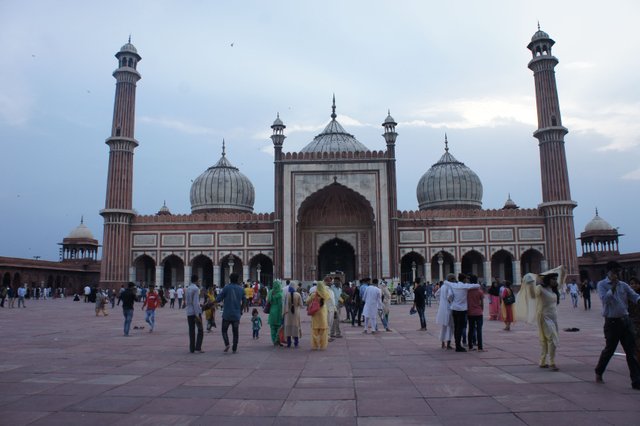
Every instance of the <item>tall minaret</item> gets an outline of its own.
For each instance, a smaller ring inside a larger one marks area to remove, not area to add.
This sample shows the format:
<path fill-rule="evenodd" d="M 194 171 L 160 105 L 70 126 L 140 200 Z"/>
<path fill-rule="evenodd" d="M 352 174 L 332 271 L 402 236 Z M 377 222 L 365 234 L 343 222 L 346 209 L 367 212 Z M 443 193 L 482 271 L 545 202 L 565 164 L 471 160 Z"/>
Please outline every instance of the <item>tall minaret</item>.
<path fill-rule="evenodd" d="M 136 83 L 141 77 L 136 68 L 141 58 L 129 40 L 115 56 L 118 60 L 118 67 L 113 74 L 116 81 L 116 87 L 113 120 L 111 135 L 105 142 L 110 147 L 105 208 L 99 212 L 104 218 L 103 246 L 100 281 L 102 286 L 115 288 L 129 281 L 130 251 L 130 236 L 129 232 L 131 220 L 135 213 L 132 209 L 133 163 L 134 149 L 139 145 L 134 136 Z"/>
<path fill-rule="evenodd" d="M 571 200 L 568 172 L 563 136 L 569 132 L 562 124 L 554 69 L 559 61 L 552 55 L 551 48 L 555 43 L 538 25 L 538 29 L 527 46 L 533 56 L 528 66 L 534 73 L 538 122 L 538 128 L 533 135 L 539 142 L 542 191 L 542 203 L 539 207 L 544 213 L 546 220 L 546 233 L 548 266 L 552 268 L 561 265 L 566 265 L 568 275 L 577 275 L 578 271 L 573 213 L 577 203 Z"/>
<path fill-rule="evenodd" d="M 397 137 L 396 126 L 397 124 L 388 110 L 388 115 L 382 124 L 384 131 L 383 136 L 387 146 L 387 180 L 389 212 L 389 236 L 390 248 L 390 278 L 400 278 L 400 265 L 397 241 L 398 236 L 397 225 L 397 197 L 396 174 L 396 167 L 395 146 Z"/>
<path fill-rule="evenodd" d="M 274 278 L 291 278 L 289 277 L 283 277 L 284 269 L 284 259 L 283 246 L 284 242 L 283 235 L 283 222 L 284 194 L 283 190 L 284 178 L 284 170 L 282 149 L 285 138 L 284 130 L 286 127 L 280 118 L 278 113 L 277 117 L 272 126 L 273 133 L 271 137 L 274 147 L 274 182 L 275 186 L 274 195 L 275 219 L 275 242 L 274 265 L 273 274 Z"/>

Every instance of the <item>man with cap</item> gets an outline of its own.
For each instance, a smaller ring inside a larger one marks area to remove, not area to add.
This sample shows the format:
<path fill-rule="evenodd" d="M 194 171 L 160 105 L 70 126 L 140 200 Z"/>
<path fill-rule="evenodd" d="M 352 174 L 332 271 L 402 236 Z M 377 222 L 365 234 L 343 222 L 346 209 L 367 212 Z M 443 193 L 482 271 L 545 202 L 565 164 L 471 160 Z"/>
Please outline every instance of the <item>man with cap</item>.
<path fill-rule="evenodd" d="M 155 289 L 155 285 L 153 283 L 149 285 L 149 289 L 146 297 L 143 304 L 142 309 L 144 310 L 146 306 L 146 314 L 145 321 L 149 324 L 150 328 L 149 332 L 152 333 L 154 329 L 155 323 L 155 309 L 159 306 L 160 302 L 160 298 L 158 293 Z"/>
<path fill-rule="evenodd" d="M 619 343 L 621 343 L 626 355 L 626 359 L 630 374 L 632 388 L 640 391 L 640 365 L 636 355 L 634 329 L 628 313 L 628 304 L 640 302 L 640 295 L 633 291 L 627 283 L 619 280 L 620 266 L 617 262 L 611 261 L 606 264 L 607 276 L 597 284 L 597 291 L 602 303 L 602 314 L 605 319 L 604 332 L 606 343 L 595 369 L 596 383 L 603 383 L 603 374 Z"/>

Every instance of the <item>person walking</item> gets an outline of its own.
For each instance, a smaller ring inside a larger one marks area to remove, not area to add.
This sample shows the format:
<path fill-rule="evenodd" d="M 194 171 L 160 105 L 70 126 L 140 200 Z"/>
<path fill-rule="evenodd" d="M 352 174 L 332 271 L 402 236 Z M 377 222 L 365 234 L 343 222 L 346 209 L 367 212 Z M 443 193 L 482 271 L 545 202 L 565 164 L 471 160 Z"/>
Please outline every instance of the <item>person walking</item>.
<path fill-rule="evenodd" d="M 96 317 L 99 316 L 100 312 L 102 312 L 103 316 L 107 316 L 106 308 L 107 298 L 102 290 L 98 287 L 96 290 L 95 311 Z"/>
<path fill-rule="evenodd" d="M 634 328 L 629 316 L 628 307 L 630 303 L 638 304 L 640 300 L 640 295 L 631 289 L 629 285 L 619 279 L 621 267 L 617 262 L 611 261 L 606 264 L 607 276 L 597 284 L 597 291 L 602 303 L 602 314 L 605 319 L 604 327 L 605 347 L 601 353 L 595 371 L 596 383 L 603 383 L 603 374 L 619 343 L 621 343 L 624 350 L 630 375 L 632 388 L 640 391 L 640 365 L 636 355 Z"/>
<path fill-rule="evenodd" d="M 514 310 L 515 296 L 513 292 L 512 285 L 510 281 L 505 281 L 504 285 L 501 289 L 500 294 L 502 305 L 501 313 L 505 326 L 504 331 L 510 331 L 511 325 L 514 321 Z"/>
<path fill-rule="evenodd" d="M 277 280 L 273 282 L 272 288 L 267 297 L 267 303 L 270 303 L 270 308 L 267 321 L 270 326 L 271 336 L 271 340 L 274 346 L 283 346 L 279 338 L 279 331 L 282 324 L 283 316 L 283 294 L 281 282 Z"/>
<path fill-rule="evenodd" d="M 378 287 L 378 283 L 377 279 L 371 282 L 366 291 L 365 294 L 363 314 L 365 319 L 364 329 L 363 334 L 367 334 L 370 327 L 372 334 L 376 334 L 378 310 L 382 309 L 381 292 Z"/>
<path fill-rule="evenodd" d="M 170 308 L 175 308 L 176 290 L 173 286 L 169 290 L 170 304 Z"/>
<path fill-rule="evenodd" d="M 311 290 L 307 302 L 308 310 L 310 306 L 316 303 L 319 305 L 319 309 L 311 315 L 311 349 L 320 350 L 324 350 L 328 345 L 328 326 L 326 301 L 331 297 L 330 291 L 322 281 L 319 281 L 315 287 L 315 291 Z"/>
<path fill-rule="evenodd" d="M 161 303 L 160 295 L 155 289 L 155 284 L 150 284 L 147 294 L 141 309 L 144 310 L 146 306 L 145 322 L 149 324 L 150 328 L 149 332 L 151 333 L 154 331 L 155 323 L 155 312 L 157 308 Z"/>
<path fill-rule="evenodd" d="M 591 310 L 591 286 L 589 278 L 585 271 L 581 275 L 581 287 L 580 289 L 582 294 L 584 307 L 585 310 Z"/>
<path fill-rule="evenodd" d="M 426 301 L 426 294 L 424 288 L 421 284 L 421 278 L 417 276 L 414 280 L 414 299 L 413 308 L 417 310 L 421 328 L 417 331 L 427 331 L 427 326 L 425 313 Z"/>
<path fill-rule="evenodd" d="M 391 333 L 391 329 L 389 327 L 389 316 L 391 301 L 391 294 L 385 281 L 383 281 L 380 287 L 381 291 L 381 297 L 383 306 L 382 311 L 381 320 L 386 331 Z"/>
<path fill-rule="evenodd" d="M 126 290 L 123 291 L 120 298 L 122 305 L 124 320 L 124 336 L 129 336 L 130 328 L 133 317 L 134 309 L 135 297 L 136 299 L 135 290 L 136 285 L 132 282 L 129 282 Z"/>
<path fill-rule="evenodd" d="M 569 291 L 572 303 L 573 308 L 577 308 L 578 304 L 578 286 L 574 278 L 567 286 L 568 291 Z"/>
<path fill-rule="evenodd" d="M 489 300 L 489 320 L 491 321 L 500 320 L 501 304 L 500 291 L 500 287 L 497 281 L 492 281 L 491 285 L 488 290 Z"/>
<path fill-rule="evenodd" d="M 221 331 L 223 339 L 225 345 L 224 352 L 228 352 L 230 347 L 228 335 L 228 327 L 232 326 L 233 342 L 233 353 L 237 352 L 238 341 L 239 337 L 239 323 L 242 313 L 242 307 L 244 296 L 244 292 L 242 288 L 238 283 L 239 275 L 232 272 L 229 276 L 230 283 L 222 288 L 216 299 L 217 303 L 224 302 L 222 317 L 222 324 Z"/>
<path fill-rule="evenodd" d="M 338 338 L 342 338 L 340 327 L 340 323 L 341 319 L 340 311 L 344 304 L 343 303 L 344 298 L 342 296 L 342 285 L 339 277 L 334 277 L 332 284 L 329 280 L 330 290 L 332 291 L 334 304 L 333 315 L 330 314 L 332 318 L 332 321 L 330 325 L 330 339 Z"/>
<path fill-rule="evenodd" d="M 24 286 L 20 286 L 17 291 L 18 301 L 18 309 L 22 303 L 22 308 L 26 308 L 25 302 L 25 298 L 27 293 L 26 283 Z"/>
<path fill-rule="evenodd" d="M 290 286 L 287 294 L 284 295 L 285 299 L 284 306 L 284 335 L 287 341 L 287 347 L 291 347 L 292 339 L 295 348 L 298 348 L 299 340 L 302 335 L 301 330 L 301 321 L 300 314 L 302 307 L 302 299 L 300 294 L 296 292 L 293 286 Z"/>
<path fill-rule="evenodd" d="M 190 353 L 203 353 L 202 347 L 203 335 L 202 310 L 199 301 L 200 288 L 199 287 L 199 277 L 195 274 L 191 276 L 191 282 L 187 288 L 185 300 L 185 305 L 188 323 L 189 343 L 189 349 Z M 181 298 L 178 299 L 181 303 Z"/>

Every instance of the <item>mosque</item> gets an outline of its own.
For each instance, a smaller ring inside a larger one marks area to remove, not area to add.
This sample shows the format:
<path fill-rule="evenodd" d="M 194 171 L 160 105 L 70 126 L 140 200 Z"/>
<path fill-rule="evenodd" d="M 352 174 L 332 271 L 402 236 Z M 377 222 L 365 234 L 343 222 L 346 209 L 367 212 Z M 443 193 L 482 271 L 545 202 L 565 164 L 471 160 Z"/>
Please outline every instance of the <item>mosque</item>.
<path fill-rule="evenodd" d="M 110 147 L 105 208 L 99 212 L 105 219 L 100 281 L 103 286 L 117 287 L 128 281 L 174 285 L 186 282 L 192 273 L 198 273 L 205 285 L 225 283 L 231 271 L 239 274 L 242 279 L 268 282 L 276 278 L 309 281 L 319 279 L 332 271 L 343 271 L 348 280 L 370 277 L 407 281 L 419 276 L 428 281 L 440 281 L 447 272 L 471 272 L 486 282 L 496 277 L 518 283 L 521 275 L 565 264 L 571 276 L 579 274 L 572 212 L 577 204 L 571 197 L 563 137 L 568 131 L 562 124 L 554 69 L 558 62 L 551 52 L 554 42 L 545 31 L 537 30 L 527 46 L 532 56 L 527 66 L 533 71 L 539 128 L 532 134 L 539 142 L 542 200 L 536 208 L 520 208 L 509 198 L 501 210 L 482 210 L 483 187 L 478 175 L 451 153 L 446 140 L 442 157 L 427 170 L 416 185 L 417 211 L 398 211 L 396 177 L 396 122 L 390 114 L 382 120 L 386 150 L 372 151 L 340 124 L 334 99 L 330 120 L 324 129 L 299 152 L 286 152 L 286 125 L 278 115 L 271 126 L 274 155 L 274 212 L 259 214 L 253 211 L 254 185 L 227 157 L 223 146 L 220 159 L 193 181 L 190 194 L 191 214 L 172 214 L 165 204 L 155 215 L 138 215 L 132 207 L 133 155 L 138 144 L 134 132 L 136 83 L 141 77 L 138 68 L 141 57 L 129 40 L 116 54 L 118 67 L 113 74 L 116 80 L 115 103 L 111 135 L 105 142 Z"/>

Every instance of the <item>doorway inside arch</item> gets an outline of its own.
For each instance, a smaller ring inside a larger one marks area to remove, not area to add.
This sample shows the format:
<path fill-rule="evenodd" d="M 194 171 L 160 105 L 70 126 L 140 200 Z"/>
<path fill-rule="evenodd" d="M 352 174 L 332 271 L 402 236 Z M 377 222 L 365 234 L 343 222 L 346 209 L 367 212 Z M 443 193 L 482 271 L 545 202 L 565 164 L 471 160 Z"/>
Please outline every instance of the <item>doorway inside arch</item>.
<path fill-rule="evenodd" d="M 351 281 L 355 280 L 356 263 L 355 258 L 355 251 L 353 247 L 345 241 L 338 238 L 335 238 L 326 242 L 320 247 L 318 257 L 318 275 L 315 279 L 322 279 L 328 274 L 334 272 L 344 272 L 346 281 Z"/>

